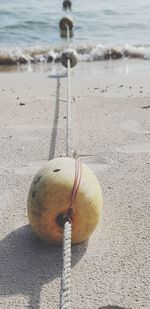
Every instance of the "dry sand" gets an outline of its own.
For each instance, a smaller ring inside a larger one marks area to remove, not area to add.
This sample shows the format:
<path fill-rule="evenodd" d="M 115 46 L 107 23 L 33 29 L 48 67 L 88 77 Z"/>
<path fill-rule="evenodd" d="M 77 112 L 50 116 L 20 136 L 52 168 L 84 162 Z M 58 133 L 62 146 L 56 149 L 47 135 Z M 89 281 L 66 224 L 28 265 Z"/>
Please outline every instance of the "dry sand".
<path fill-rule="evenodd" d="M 98 63 L 80 63 L 72 72 L 72 127 L 73 145 L 80 155 L 83 161 L 91 167 L 97 176 L 102 187 L 103 195 L 103 210 L 101 222 L 89 242 L 72 248 L 72 281 L 71 286 L 72 308 L 77 309 L 150 309 L 150 244 L 147 239 L 150 234 L 150 189 L 150 90 L 149 86 L 150 74 L 148 62 L 109 61 Z M 61 248 L 44 245 L 33 235 L 28 224 L 26 209 L 26 202 L 30 183 L 37 170 L 48 160 L 56 156 L 65 155 L 66 94 L 66 78 L 49 78 L 49 74 L 55 76 L 60 71 L 64 73 L 60 65 L 50 66 L 48 72 L 46 66 L 28 67 L 29 72 L 5 73 L 0 74 L 0 187 L 0 286 L 0 309 L 32 308 L 51 309 L 59 308 L 59 299 L 61 264 Z"/>

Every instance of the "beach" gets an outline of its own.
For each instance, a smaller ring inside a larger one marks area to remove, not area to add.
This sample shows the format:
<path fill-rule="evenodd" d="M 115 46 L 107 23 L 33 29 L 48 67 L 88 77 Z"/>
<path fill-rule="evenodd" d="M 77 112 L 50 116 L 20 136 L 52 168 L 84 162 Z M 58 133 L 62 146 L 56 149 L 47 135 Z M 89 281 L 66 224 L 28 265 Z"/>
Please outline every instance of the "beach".
<path fill-rule="evenodd" d="M 73 309 L 150 309 L 150 282 L 149 247 L 148 238 L 150 231 L 149 218 L 150 204 L 149 186 L 150 172 L 150 90 L 149 86 L 150 74 L 150 65 L 148 61 L 140 60 L 118 60 L 86 63 L 80 62 L 71 72 L 72 134 L 72 146 L 77 152 L 83 163 L 87 164 L 95 173 L 102 188 L 103 198 L 103 209 L 100 223 L 88 242 L 72 247 L 71 300 Z M 55 157 L 65 156 L 67 80 L 65 76 L 66 72 L 59 63 L 35 65 L 12 67 L 0 73 L 0 162 L 0 198 L 1 202 L 0 223 L 0 309 L 30 308 L 53 309 L 59 308 L 60 279 L 62 266 L 62 247 L 53 247 L 43 243 L 35 237 L 28 224 L 26 205 L 30 184 L 35 174 L 44 163 Z"/>

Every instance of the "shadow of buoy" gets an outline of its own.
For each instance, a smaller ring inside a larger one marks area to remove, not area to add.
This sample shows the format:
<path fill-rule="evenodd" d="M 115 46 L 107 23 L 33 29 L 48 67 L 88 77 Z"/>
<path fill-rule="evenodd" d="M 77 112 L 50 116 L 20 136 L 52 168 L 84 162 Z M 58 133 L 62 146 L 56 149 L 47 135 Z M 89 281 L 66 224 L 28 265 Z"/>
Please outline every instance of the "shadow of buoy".
<path fill-rule="evenodd" d="M 67 73 L 66 72 L 61 74 L 57 73 L 59 74 L 54 74 L 48 75 L 48 78 L 54 79 L 63 78 L 67 78 Z"/>
<path fill-rule="evenodd" d="M 110 305 L 106 306 L 98 307 L 98 309 L 126 309 L 128 308 L 117 306 L 111 306 Z M 130 308 L 129 307 L 129 309 L 130 309 Z"/>
<path fill-rule="evenodd" d="M 1 276 L 0 283 L 0 295 L 4 296 L 17 295 L 21 294 L 29 298 L 29 303 L 28 308 L 39 308 L 40 300 L 40 293 L 43 285 L 52 281 L 56 278 L 61 276 L 62 266 L 62 247 L 52 246 L 47 244 L 39 240 L 32 232 L 28 224 L 8 234 L 5 238 L 0 241 L 0 272 Z M 72 268 L 76 265 L 83 256 L 87 248 L 88 243 L 84 243 L 83 245 L 73 246 L 72 249 Z"/>

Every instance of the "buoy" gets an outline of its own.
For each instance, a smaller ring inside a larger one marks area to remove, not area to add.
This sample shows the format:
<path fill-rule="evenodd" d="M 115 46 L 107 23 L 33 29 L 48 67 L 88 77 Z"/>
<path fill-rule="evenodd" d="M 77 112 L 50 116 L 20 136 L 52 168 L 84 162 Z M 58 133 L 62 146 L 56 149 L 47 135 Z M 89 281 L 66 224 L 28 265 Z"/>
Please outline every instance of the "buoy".
<path fill-rule="evenodd" d="M 75 159 L 66 157 L 64 158 L 58 158 L 51 160 L 43 166 L 35 176 L 31 185 L 28 197 L 27 207 L 29 222 L 33 231 L 38 237 L 51 244 L 58 245 L 62 244 L 63 234 L 64 230 L 63 228 L 64 224 L 63 220 L 64 216 L 68 210 L 75 174 Z M 82 164 L 82 174 L 80 183 L 76 197 L 73 203 L 72 230 L 72 244 L 76 244 L 81 243 L 89 238 L 89 237 L 95 229 L 99 221 L 102 203 L 102 198 L 101 189 L 97 179 L 91 169 L 84 164 Z"/>
<path fill-rule="evenodd" d="M 63 3 L 63 7 L 66 11 L 67 9 L 71 10 L 72 4 L 73 3 L 69 0 L 64 0 Z"/>
<path fill-rule="evenodd" d="M 72 31 L 73 27 L 73 20 L 69 17 L 64 17 L 60 20 L 59 24 L 59 28 L 60 26 L 61 31 L 67 31 L 67 26 L 68 26 L 70 31 Z"/>
<path fill-rule="evenodd" d="M 68 63 L 68 60 L 70 60 L 70 66 L 71 68 L 75 66 L 77 63 L 78 59 L 78 55 L 76 51 L 72 49 L 69 48 L 67 49 L 66 50 L 62 52 L 61 58 L 61 62 L 63 65 L 63 66 L 67 67 Z"/>

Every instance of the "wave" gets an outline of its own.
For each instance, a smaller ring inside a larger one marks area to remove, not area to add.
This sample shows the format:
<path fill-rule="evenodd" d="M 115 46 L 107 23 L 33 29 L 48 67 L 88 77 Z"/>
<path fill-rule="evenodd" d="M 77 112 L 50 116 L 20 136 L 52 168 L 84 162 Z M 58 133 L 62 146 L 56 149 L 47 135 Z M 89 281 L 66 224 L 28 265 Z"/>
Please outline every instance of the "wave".
<path fill-rule="evenodd" d="M 130 58 L 135 59 L 133 58 L 143 59 L 147 60 L 150 59 L 150 45 L 140 45 L 136 46 L 128 45 L 113 45 L 103 44 L 93 45 L 88 44 L 84 45 L 76 45 L 69 46 L 76 50 L 78 54 L 79 61 L 87 61 L 87 62 L 108 60 L 110 59 L 114 60 L 124 58 Z M 34 46 L 29 48 L 14 48 L 10 49 L 6 48 L 0 48 L 0 65 L 15 65 L 31 63 L 42 63 L 59 62 L 62 52 L 66 48 L 63 46 L 55 48 L 48 46 L 42 47 Z"/>

